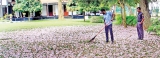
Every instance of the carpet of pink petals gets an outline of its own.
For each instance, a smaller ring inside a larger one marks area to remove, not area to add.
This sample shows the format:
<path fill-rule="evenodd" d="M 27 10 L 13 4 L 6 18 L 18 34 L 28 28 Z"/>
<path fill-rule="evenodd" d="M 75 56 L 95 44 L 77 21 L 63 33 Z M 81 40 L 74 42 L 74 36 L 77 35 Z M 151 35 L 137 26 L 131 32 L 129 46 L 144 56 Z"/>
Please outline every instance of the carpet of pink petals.
<path fill-rule="evenodd" d="M 105 32 L 103 31 L 96 37 L 94 41 L 89 43 L 88 41 L 96 34 L 97 34 L 100 29 L 103 28 L 103 25 L 87 26 L 83 26 L 79 25 L 81 26 L 67 26 L 55 27 L 39 28 L 28 30 L 21 30 L 9 32 L 0 32 L 0 58 L 131 58 L 129 57 L 138 58 L 160 58 L 160 37 L 153 35 L 148 34 L 145 30 L 144 40 L 137 40 L 137 34 L 136 27 L 127 26 L 129 27 L 127 28 L 122 27 L 124 26 L 113 26 L 113 29 L 115 41 L 114 44 L 111 44 L 111 42 L 107 43 L 105 41 Z"/>

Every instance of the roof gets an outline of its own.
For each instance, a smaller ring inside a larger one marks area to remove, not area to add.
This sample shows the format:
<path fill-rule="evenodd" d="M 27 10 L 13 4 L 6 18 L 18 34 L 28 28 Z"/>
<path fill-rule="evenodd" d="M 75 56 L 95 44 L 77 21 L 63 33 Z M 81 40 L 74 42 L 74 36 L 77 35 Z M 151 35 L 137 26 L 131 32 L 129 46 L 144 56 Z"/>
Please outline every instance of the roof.
<path fill-rule="evenodd" d="M 40 0 L 42 4 L 47 3 L 58 3 L 59 0 Z M 63 2 L 67 2 L 69 0 L 62 0 Z"/>

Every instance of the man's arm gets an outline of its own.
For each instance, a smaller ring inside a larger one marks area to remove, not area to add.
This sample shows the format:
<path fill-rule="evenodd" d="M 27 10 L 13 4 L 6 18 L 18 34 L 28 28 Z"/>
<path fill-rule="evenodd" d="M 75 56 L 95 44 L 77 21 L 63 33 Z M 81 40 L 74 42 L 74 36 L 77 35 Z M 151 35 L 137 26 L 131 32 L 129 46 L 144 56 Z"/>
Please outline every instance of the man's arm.
<path fill-rule="evenodd" d="M 142 18 L 141 24 L 144 22 L 144 18 Z"/>
<path fill-rule="evenodd" d="M 105 18 L 104 20 L 104 24 L 106 25 Z"/>
<path fill-rule="evenodd" d="M 144 21 L 144 17 L 142 13 L 142 18 L 141 25 Z"/>

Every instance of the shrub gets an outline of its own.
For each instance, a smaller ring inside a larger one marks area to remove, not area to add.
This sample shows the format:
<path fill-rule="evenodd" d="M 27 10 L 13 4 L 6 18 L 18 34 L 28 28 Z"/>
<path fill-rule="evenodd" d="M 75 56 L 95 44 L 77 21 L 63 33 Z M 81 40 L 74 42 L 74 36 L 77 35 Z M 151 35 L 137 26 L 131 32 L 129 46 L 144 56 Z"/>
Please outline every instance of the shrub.
<path fill-rule="evenodd" d="M 122 19 L 121 14 L 117 14 L 115 17 L 115 22 L 114 20 L 113 24 L 120 25 L 122 24 Z"/>
<path fill-rule="evenodd" d="M 149 32 L 156 32 L 156 34 L 160 35 L 160 19 L 159 21 L 157 17 L 156 19 L 151 19 L 152 23 L 152 25 L 146 30 Z"/>
<path fill-rule="evenodd" d="M 137 21 L 136 17 L 134 16 L 126 16 L 126 21 L 127 25 L 133 26 L 136 25 Z M 117 14 L 116 17 L 115 21 L 116 20 L 114 23 L 114 24 L 119 25 L 123 24 L 122 23 L 122 19 L 121 14 Z"/>
<path fill-rule="evenodd" d="M 127 15 L 126 20 L 127 25 L 133 26 L 136 25 L 137 21 L 136 17 L 134 16 L 128 16 Z"/>
<path fill-rule="evenodd" d="M 104 22 L 103 17 L 104 16 L 93 16 L 90 18 L 90 22 L 93 23 L 103 23 Z"/>
<path fill-rule="evenodd" d="M 3 18 L 0 18 L 0 20 L 3 20 Z"/>

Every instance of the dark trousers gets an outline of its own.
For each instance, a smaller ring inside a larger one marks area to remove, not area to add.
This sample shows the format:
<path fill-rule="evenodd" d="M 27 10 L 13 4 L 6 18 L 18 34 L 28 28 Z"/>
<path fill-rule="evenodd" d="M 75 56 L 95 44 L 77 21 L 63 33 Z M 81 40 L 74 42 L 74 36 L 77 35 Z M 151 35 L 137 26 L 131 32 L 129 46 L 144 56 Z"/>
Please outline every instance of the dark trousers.
<path fill-rule="evenodd" d="M 109 25 L 105 27 L 106 38 L 106 42 L 110 42 L 109 41 L 108 37 L 109 39 L 108 34 L 109 30 L 110 31 L 111 39 L 112 43 L 114 40 L 112 28 L 112 24 Z"/>
<path fill-rule="evenodd" d="M 144 37 L 143 24 L 141 24 L 137 23 L 137 27 L 138 39 L 143 39 Z"/>

